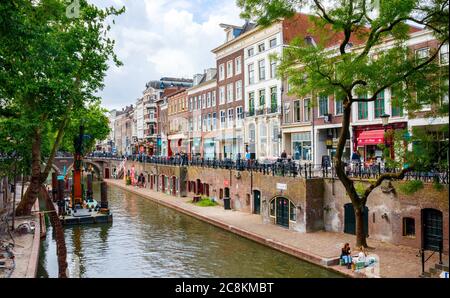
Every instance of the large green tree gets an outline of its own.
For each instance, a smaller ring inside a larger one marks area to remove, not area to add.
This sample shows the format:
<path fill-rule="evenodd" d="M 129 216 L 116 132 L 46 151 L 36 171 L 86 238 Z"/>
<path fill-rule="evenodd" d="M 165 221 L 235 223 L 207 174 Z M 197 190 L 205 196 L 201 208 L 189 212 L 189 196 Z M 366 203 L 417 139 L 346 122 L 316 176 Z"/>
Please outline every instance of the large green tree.
<path fill-rule="evenodd" d="M 262 26 L 267 26 L 282 19 L 291 17 L 300 10 L 308 9 L 312 15 L 310 19 L 312 25 L 309 31 L 311 35 L 317 37 L 315 46 L 305 42 L 305 36 L 299 36 L 284 50 L 279 71 L 281 77 L 287 77 L 291 86 L 291 93 L 302 96 L 307 95 L 334 94 L 336 98 L 343 99 L 343 111 L 342 130 L 337 147 L 334 163 L 337 175 L 344 186 L 353 204 L 356 218 L 356 246 L 367 246 L 366 238 L 363 228 L 363 211 L 370 193 L 386 180 L 402 179 L 406 172 L 418 166 L 415 160 L 410 159 L 407 166 L 395 173 L 383 174 L 361 194 L 356 191 L 354 182 L 345 172 L 343 158 L 343 153 L 346 141 L 350 135 L 349 131 L 352 107 L 355 103 L 375 101 L 380 94 L 389 88 L 396 91 L 396 104 L 408 111 L 411 116 L 424 105 L 440 106 L 432 111 L 436 113 L 448 110 L 448 102 L 442 102 L 444 87 L 442 81 L 448 80 L 448 67 L 441 68 L 437 62 L 440 48 L 448 42 L 449 1 L 439 0 L 422 1 L 416 0 L 381 0 L 377 1 L 359 0 L 329 0 L 325 1 L 313 0 L 237 0 L 238 5 L 243 9 L 242 17 L 255 20 Z M 426 30 L 430 30 L 438 41 L 436 48 L 431 50 L 430 55 L 422 59 L 418 59 L 406 44 L 411 32 L 411 25 L 419 26 Z M 383 49 L 379 46 L 391 39 L 391 47 Z M 339 41 L 334 48 L 329 48 L 332 39 Z"/>
<path fill-rule="evenodd" d="M 17 215 L 28 215 L 36 199 L 41 186 L 47 180 L 55 155 L 63 140 L 64 133 L 72 119 L 81 118 L 82 108 L 99 101 L 95 94 L 103 85 L 103 80 L 108 68 L 108 61 L 112 60 L 116 65 L 120 64 L 114 53 L 114 41 L 108 37 L 110 18 L 121 14 L 125 9 L 118 10 L 113 8 L 100 9 L 84 0 L 79 1 L 79 15 L 66 14 L 67 2 L 62 0 L 43 0 L 39 1 L 19 0 L 5 0 L 0 6 L 0 117 L 0 124 L 16 125 L 17 135 L 12 135 L 12 140 L 1 144 L 19 144 L 14 139 L 26 139 L 24 147 L 28 146 L 31 169 L 31 182 L 24 197 L 17 209 Z M 0 130 L 15 133 L 5 126 Z M 0 152 L 11 151 L 0 147 Z"/>

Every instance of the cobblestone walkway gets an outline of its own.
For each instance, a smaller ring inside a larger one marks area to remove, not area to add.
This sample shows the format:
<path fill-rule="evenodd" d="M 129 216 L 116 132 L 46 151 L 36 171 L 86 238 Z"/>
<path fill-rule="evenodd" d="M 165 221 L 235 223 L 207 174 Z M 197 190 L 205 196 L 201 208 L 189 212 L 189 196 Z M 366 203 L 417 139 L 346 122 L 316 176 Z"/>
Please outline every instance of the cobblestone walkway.
<path fill-rule="evenodd" d="M 261 216 L 237 211 L 224 210 L 222 206 L 210 207 L 200 207 L 190 203 L 192 198 L 178 198 L 148 189 L 131 186 L 125 186 L 124 180 L 106 180 L 106 182 L 162 204 L 193 216 L 261 243 L 314 263 L 323 266 L 350 276 L 358 277 L 362 275 L 340 266 L 326 266 L 333 260 L 339 257 L 341 247 L 347 242 L 352 246 L 355 242 L 355 236 L 342 233 L 323 232 L 307 233 L 301 233 L 293 231 L 268 223 L 264 223 Z M 379 273 L 380 277 L 387 277 L 398 278 L 402 277 L 417 278 L 421 272 L 420 258 L 416 256 L 419 250 L 408 247 L 395 245 L 375 240 L 368 239 L 369 255 L 375 255 L 379 257 L 380 268 Z M 438 261 L 438 256 L 434 257 L 427 262 L 432 266 Z M 444 260 L 448 264 L 448 256 L 444 256 Z"/>

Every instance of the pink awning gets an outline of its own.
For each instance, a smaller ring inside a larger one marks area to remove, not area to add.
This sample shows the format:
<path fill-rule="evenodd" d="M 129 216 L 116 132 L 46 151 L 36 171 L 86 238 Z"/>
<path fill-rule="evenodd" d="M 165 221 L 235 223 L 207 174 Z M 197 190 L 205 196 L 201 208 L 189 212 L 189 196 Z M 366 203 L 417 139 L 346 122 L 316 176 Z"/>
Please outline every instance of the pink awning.
<path fill-rule="evenodd" d="M 361 133 L 357 139 L 357 145 L 360 146 L 372 145 L 376 145 L 384 143 L 384 134 L 385 134 L 383 130 L 373 130 L 371 131 L 365 131 L 361 132 Z"/>

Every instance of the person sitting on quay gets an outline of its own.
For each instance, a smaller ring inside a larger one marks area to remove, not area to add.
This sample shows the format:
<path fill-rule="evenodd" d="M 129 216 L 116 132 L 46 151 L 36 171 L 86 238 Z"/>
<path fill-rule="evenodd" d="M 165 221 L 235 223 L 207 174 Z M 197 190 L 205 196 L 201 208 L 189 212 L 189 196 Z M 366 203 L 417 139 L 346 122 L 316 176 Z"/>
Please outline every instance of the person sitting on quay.
<path fill-rule="evenodd" d="M 357 257 L 353 259 L 353 263 L 357 264 L 364 264 L 364 267 L 367 267 L 375 263 L 376 261 L 377 260 L 373 257 L 368 256 L 364 246 L 361 246 L 360 248 L 360 252 L 359 252 Z M 358 269 L 357 267 L 356 269 Z"/>
<path fill-rule="evenodd" d="M 340 259 L 343 260 L 344 265 L 347 265 L 347 268 L 350 269 L 351 269 L 352 261 L 351 251 L 349 243 L 345 243 L 344 247 L 341 250 L 341 254 Z"/>

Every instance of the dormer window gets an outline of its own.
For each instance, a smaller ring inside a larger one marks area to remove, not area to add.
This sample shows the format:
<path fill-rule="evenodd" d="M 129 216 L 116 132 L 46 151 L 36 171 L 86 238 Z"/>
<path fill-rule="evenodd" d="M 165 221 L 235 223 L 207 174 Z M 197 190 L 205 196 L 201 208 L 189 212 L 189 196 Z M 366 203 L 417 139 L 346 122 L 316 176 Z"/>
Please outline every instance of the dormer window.
<path fill-rule="evenodd" d="M 233 35 L 232 30 L 229 30 L 226 34 L 226 40 L 227 42 L 231 40 L 232 38 L 233 40 Z"/>
<path fill-rule="evenodd" d="M 305 39 L 304 38 L 306 44 L 312 46 L 316 46 L 316 44 L 312 36 L 306 36 Z"/>

